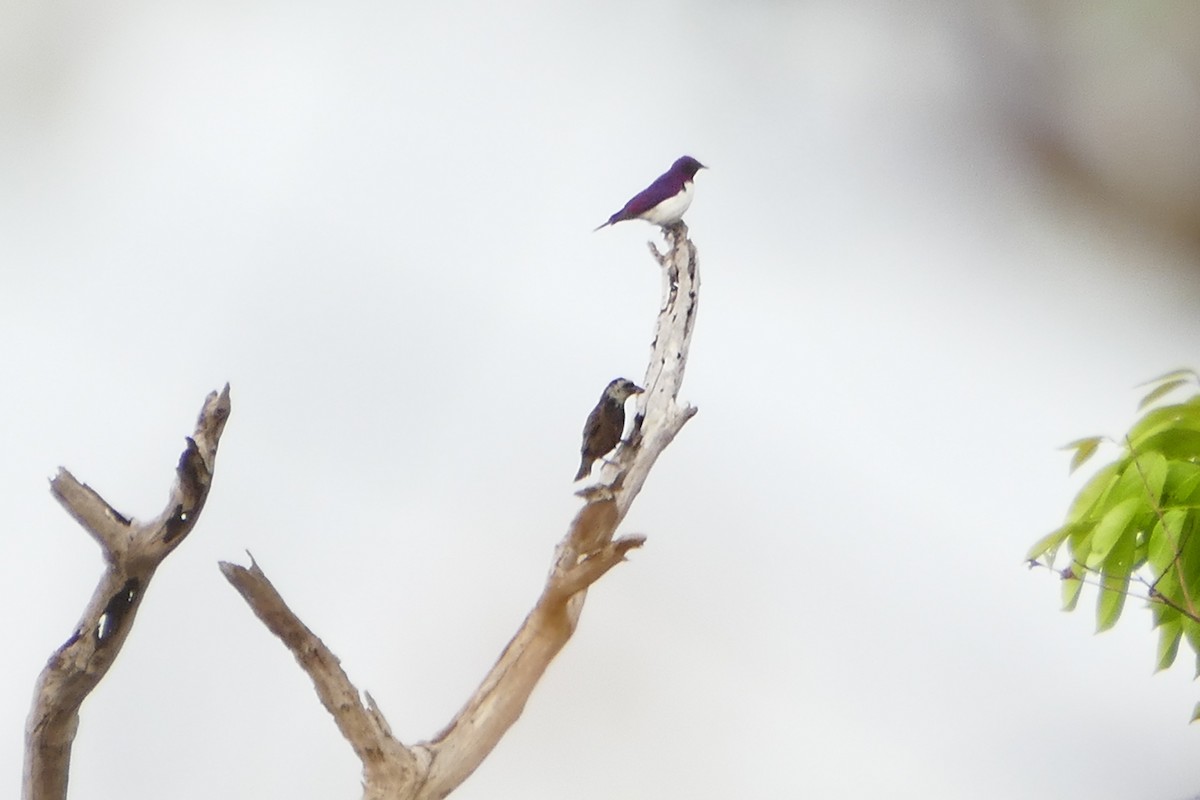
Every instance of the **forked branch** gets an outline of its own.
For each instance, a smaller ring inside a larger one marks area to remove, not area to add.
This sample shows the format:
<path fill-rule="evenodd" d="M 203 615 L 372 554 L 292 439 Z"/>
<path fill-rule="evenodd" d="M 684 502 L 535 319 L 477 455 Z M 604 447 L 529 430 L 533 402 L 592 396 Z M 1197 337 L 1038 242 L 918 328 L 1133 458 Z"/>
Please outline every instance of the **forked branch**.
<path fill-rule="evenodd" d="M 106 568 L 75 629 L 65 643 L 54 652 L 37 680 L 32 708 L 27 721 L 23 786 L 23 800 L 62 800 L 66 797 L 71 749 L 78 728 L 80 705 L 106 674 L 129 633 L 147 587 L 160 563 L 185 539 L 194 526 L 205 503 L 211 484 L 219 440 L 230 412 L 229 386 L 208 396 L 178 464 L 168 501 L 160 515 L 144 523 L 122 516 L 96 492 L 62 468 L 51 481 L 51 493 L 100 545 Z"/>
<path fill-rule="evenodd" d="M 256 564 L 247 569 L 222 563 L 222 571 L 268 628 L 282 640 L 314 682 L 318 695 L 363 764 L 364 799 L 369 800 L 439 800 L 450 794 L 478 767 L 520 715 L 541 676 L 572 635 L 578 623 L 588 588 L 645 541 L 643 536 L 613 537 L 658 457 L 697 410 L 678 403 L 698 302 L 699 277 L 697 252 L 681 222 L 665 231 L 670 249 L 663 255 L 650 246 L 662 270 L 663 294 L 649 362 L 630 438 L 609 455 L 596 483 L 579 492 L 585 501 L 556 550 L 554 561 L 539 599 L 482 683 L 446 727 L 431 739 L 408 747 L 398 742 L 369 696 L 364 704 L 331 652 L 290 611 Z"/>

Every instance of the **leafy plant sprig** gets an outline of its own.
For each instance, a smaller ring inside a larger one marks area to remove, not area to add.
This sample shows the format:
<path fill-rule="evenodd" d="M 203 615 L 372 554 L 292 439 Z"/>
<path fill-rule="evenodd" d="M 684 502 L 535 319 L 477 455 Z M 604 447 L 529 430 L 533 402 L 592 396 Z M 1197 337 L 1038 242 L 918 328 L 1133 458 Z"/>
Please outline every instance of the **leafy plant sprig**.
<path fill-rule="evenodd" d="M 1197 673 L 1200 677 L 1200 538 L 1194 534 L 1200 529 L 1200 373 L 1180 368 L 1143 384 L 1151 387 L 1137 407 L 1145 412 L 1119 442 L 1101 437 L 1080 438 L 1062 448 L 1072 451 L 1071 471 L 1085 465 L 1107 440 L 1121 447 L 1118 459 L 1100 468 L 1075 496 L 1062 526 L 1038 540 L 1027 553 L 1029 563 L 1055 569 L 1061 577 L 1063 605 L 1067 611 L 1076 608 L 1084 582 L 1098 585 L 1097 630 L 1108 630 L 1118 621 L 1132 582 L 1143 589 L 1159 634 L 1157 670 L 1165 669 L 1175 661 L 1181 641 L 1186 641 L 1197 658 Z M 1179 404 L 1157 405 L 1169 394 L 1190 385 L 1194 394 Z M 1064 544 L 1068 554 L 1068 564 L 1060 570 L 1054 565 Z M 1193 721 L 1200 719 L 1200 702 L 1193 711 Z"/>

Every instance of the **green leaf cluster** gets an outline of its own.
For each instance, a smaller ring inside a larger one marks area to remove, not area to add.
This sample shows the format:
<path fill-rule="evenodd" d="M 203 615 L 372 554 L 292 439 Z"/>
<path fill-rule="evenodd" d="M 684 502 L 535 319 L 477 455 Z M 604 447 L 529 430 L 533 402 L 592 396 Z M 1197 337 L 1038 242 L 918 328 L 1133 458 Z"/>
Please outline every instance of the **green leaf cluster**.
<path fill-rule="evenodd" d="M 1148 598 L 1156 627 L 1160 633 L 1156 667 L 1162 669 L 1172 665 L 1184 640 L 1196 655 L 1200 675 L 1200 537 L 1195 535 L 1200 526 L 1200 393 L 1174 405 L 1155 406 L 1164 396 L 1184 386 L 1200 383 L 1195 372 L 1182 369 L 1156 378 L 1139 408 L 1148 410 L 1133 424 L 1120 445 L 1120 457 L 1098 470 L 1074 498 L 1063 525 L 1034 544 L 1026 557 L 1053 567 L 1058 552 L 1065 544 L 1070 563 L 1061 571 L 1064 608 L 1075 608 L 1084 582 L 1098 585 L 1097 625 L 1100 631 L 1113 627 L 1120 615 L 1132 581 L 1139 586 L 1135 594 Z M 1103 436 L 1074 441 L 1063 449 L 1073 450 L 1072 470 L 1087 462 L 1102 447 Z"/>

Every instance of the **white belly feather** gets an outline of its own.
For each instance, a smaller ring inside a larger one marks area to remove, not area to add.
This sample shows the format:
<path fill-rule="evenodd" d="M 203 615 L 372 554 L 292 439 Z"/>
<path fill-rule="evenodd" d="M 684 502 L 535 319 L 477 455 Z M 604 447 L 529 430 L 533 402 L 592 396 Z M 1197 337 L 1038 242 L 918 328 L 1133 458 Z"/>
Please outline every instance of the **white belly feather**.
<path fill-rule="evenodd" d="M 684 184 L 683 191 L 659 203 L 641 214 L 639 218 L 660 226 L 669 225 L 679 221 L 692 202 L 694 194 L 694 183 L 689 181 Z"/>

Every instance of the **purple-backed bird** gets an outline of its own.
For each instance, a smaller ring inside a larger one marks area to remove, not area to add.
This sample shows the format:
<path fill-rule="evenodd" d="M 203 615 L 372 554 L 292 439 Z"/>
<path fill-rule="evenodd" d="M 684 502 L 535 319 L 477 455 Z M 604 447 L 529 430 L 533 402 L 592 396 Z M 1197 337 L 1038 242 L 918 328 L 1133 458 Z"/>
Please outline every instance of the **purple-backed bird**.
<path fill-rule="evenodd" d="M 633 197 L 617 212 L 595 230 L 629 219 L 642 219 L 665 228 L 679 222 L 691 203 L 694 192 L 694 178 L 697 172 L 706 167 L 691 156 L 685 155 L 676 160 L 667 172 L 660 176 L 645 189 Z"/>
<path fill-rule="evenodd" d="M 598 403 L 588 417 L 584 426 L 581 449 L 581 464 L 574 480 L 579 481 L 590 473 L 595 461 L 613 450 L 621 440 L 625 424 L 625 402 L 631 396 L 642 393 L 644 390 L 626 378 L 617 378 L 610 382 L 605 389 Z"/>

